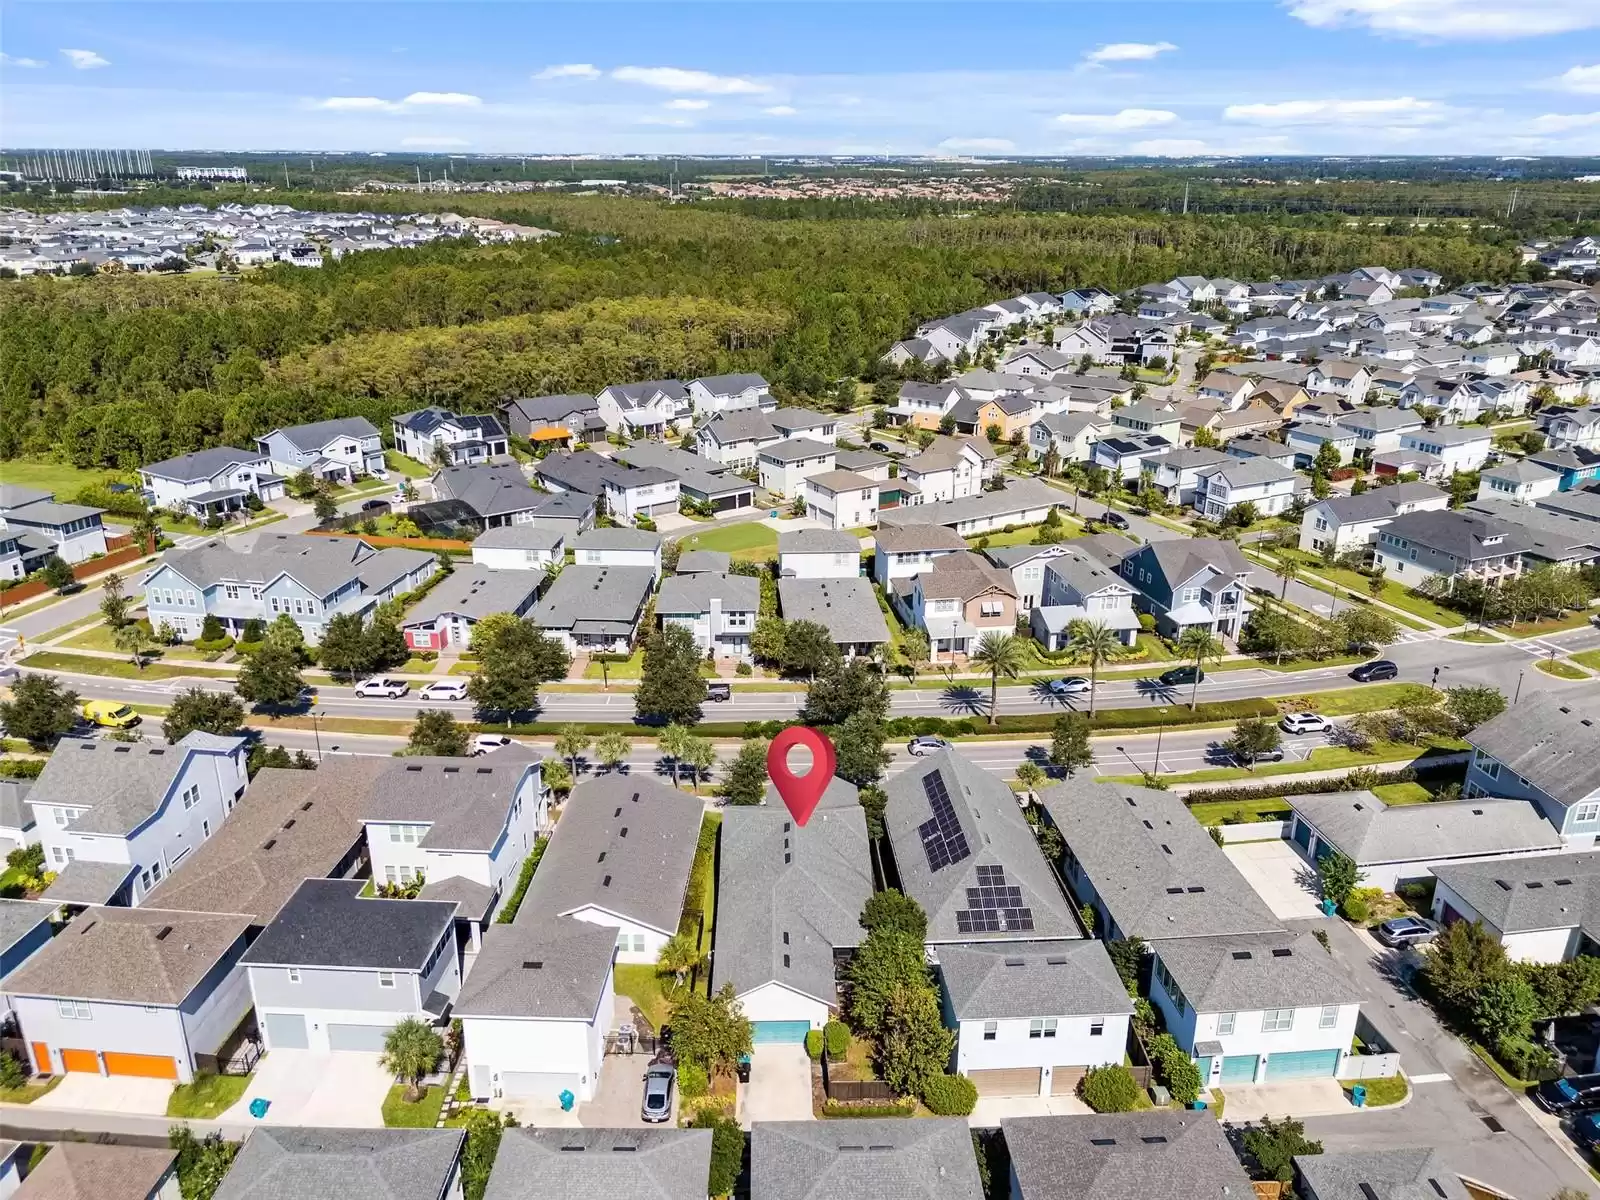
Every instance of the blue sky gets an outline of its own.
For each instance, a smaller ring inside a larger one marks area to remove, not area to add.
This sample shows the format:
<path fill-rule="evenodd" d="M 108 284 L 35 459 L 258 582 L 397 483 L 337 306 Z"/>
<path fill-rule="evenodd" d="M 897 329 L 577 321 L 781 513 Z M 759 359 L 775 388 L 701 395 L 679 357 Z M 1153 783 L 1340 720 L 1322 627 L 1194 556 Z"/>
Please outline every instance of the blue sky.
<path fill-rule="evenodd" d="M 0 133 L 5 145 L 530 153 L 903 154 L 1600 154 L 1600 0 L 1125 0 L 983 3 L 495 3 L 120 3 L 0 3 Z"/>

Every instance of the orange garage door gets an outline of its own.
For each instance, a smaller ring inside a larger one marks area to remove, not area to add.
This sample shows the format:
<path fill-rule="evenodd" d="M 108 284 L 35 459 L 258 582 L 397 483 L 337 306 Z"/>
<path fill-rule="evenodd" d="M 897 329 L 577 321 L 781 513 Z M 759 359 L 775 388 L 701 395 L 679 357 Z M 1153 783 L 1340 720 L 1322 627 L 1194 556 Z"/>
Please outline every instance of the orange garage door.
<path fill-rule="evenodd" d="M 115 1076 L 133 1076 L 176 1080 L 178 1076 L 176 1061 L 173 1057 L 113 1052 L 104 1053 L 107 1074 Z"/>
<path fill-rule="evenodd" d="M 100 1067 L 97 1053 L 91 1050 L 71 1049 L 63 1049 L 61 1053 L 63 1069 L 68 1072 L 84 1072 L 100 1074 Z"/>

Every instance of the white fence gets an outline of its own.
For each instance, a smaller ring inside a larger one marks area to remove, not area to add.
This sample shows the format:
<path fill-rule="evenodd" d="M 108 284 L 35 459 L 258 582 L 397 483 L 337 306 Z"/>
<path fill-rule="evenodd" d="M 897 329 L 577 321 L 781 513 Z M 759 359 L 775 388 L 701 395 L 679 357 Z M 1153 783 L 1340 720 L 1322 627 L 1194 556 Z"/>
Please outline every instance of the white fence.
<path fill-rule="evenodd" d="M 1279 840 L 1287 836 L 1288 821 L 1262 821 L 1242 824 L 1226 824 L 1217 826 L 1225 844 Z"/>
<path fill-rule="evenodd" d="M 1381 1054 L 1347 1055 L 1343 1058 L 1336 1077 L 1341 1080 L 1365 1080 L 1391 1078 L 1400 1072 L 1400 1057 L 1398 1053 L 1391 1052 Z"/>

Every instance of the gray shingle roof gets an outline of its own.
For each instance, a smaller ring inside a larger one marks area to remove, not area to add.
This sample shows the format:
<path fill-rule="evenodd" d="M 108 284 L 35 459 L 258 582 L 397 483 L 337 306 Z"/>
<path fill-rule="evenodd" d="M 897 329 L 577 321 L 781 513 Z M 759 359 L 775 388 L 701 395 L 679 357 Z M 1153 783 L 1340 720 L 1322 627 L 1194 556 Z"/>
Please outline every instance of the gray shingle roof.
<path fill-rule="evenodd" d="M 751 1194 L 765 1200 L 981 1200 L 983 1195 L 967 1122 L 961 1118 L 930 1118 L 922 1119 L 863 1119 L 844 1121 L 757 1122 L 752 1128 L 750 1143 Z"/>
<path fill-rule="evenodd" d="M 532 600 L 544 578 L 541 572 L 513 570 L 496 570 L 473 564 L 458 569 L 441 581 L 404 616 L 403 626 L 427 624 L 446 614 L 455 614 L 477 620 L 495 613 L 518 613 Z"/>
<path fill-rule="evenodd" d="M 317 597 L 326 597 L 353 580 L 361 580 L 368 589 L 379 589 L 436 557 L 424 551 L 396 548 L 375 550 L 360 539 L 260 532 L 205 543 L 188 549 L 167 551 L 160 561 L 201 590 L 225 582 L 258 584 L 264 586 L 282 575 L 289 575 Z"/>
<path fill-rule="evenodd" d="M 834 414 L 826 414 L 800 407 L 781 407 L 767 415 L 775 429 L 782 433 L 786 431 L 810 429 L 838 423 L 839 417 Z"/>
<path fill-rule="evenodd" d="M 347 417 L 282 428 L 277 431 L 301 451 L 319 451 L 336 439 L 344 437 L 361 439 L 380 436 L 380 431 L 364 417 Z"/>
<path fill-rule="evenodd" d="M 583 782 L 572 791 L 519 910 L 516 923 L 526 925 L 592 905 L 669 934 L 676 931 L 703 816 L 703 800 L 649 778 L 612 773 Z"/>
<path fill-rule="evenodd" d="M 710 613 L 713 601 L 720 601 L 723 612 L 738 611 L 757 612 L 760 604 L 760 581 L 754 577 L 706 572 L 672 576 L 662 581 L 655 606 L 658 615 Z"/>
<path fill-rule="evenodd" d="M 729 445 L 744 441 L 757 441 L 776 438 L 780 436 L 767 415 L 758 408 L 746 408 L 717 413 L 701 426 L 701 431 L 709 429 L 721 445 Z"/>
<path fill-rule="evenodd" d="M 1385 528 L 1385 534 L 1440 551 L 1458 560 L 1471 561 L 1519 553 L 1527 547 L 1526 539 L 1516 530 L 1494 518 L 1468 511 L 1422 510 L 1400 515 Z"/>
<path fill-rule="evenodd" d="M 1420 481 L 1372 488 L 1358 495 L 1330 497 L 1317 503 L 1323 505 L 1342 523 L 1386 520 L 1394 516 L 1398 507 L 1440 497 L 1446 494 L 1432 485 Z"/>
<path fill-rule="evenodd" d="M 1317 1200 L 1469 1200 L 1470 1195 L 1460 1177 L 1445 1163 L 1441 1151 L 1429 1147 L 1334 1152 L 1297 1156 L 1294 1161 L 1299 1177 Z"/>
<path fill-rule="evenodd" d="M 879 514 L 882 526 L 901 525 L 937 524 L 953 527 L 962 521 L 1000 517 L 1046 506 L 1062 507 L 1068 498 L 1066 493 L 1035 480 L 1023 479 L 1012 481 L 1002 490 L 952 500 L 883 511 Z"/>
<path fill-rule="evenodd" d="M 800 620 L 816 622 L 824 626 L 834 642 L 843 645 L 853 643 L 886 643 L 890 640 L 887 624 L 870 580 L 858 577 L 843 579 L 780 579 L 777 584 L 780 610 L 786 621 Z"/>
<path fill-rule="evenodd" d="M 1368 790 L 1295 797 L 1290 806 L 1358 865 L 1559 849 L 1562 841 L 1554 828 L 1530 801 L 1509 799 L 1481 799 L 1390 807 Z"/>
<path fill-rule="evenodd" d="M 438 497 L 459 500 L 481 518 L 506 515 L 527 511 L 541 498 L 539 493 L 534 492 L 520 468 L 513 464 L 463 464 L 442 468 L 431 477 Z"/>
<path fill-rule="evenodd" d="M 540 920 L 490 924 L 470 975 L 464 982 L 454 1010 L 456 1016 L 581 1020 L 595 1019 L 611 973 L 617 938 L 615 928 L 562 917 L 543 916 Z M 542 861 L 535 880 L 544 872 Z"/>
<path fill-rule="evenodd" d="M 923 758 L 884 785 L 888 796 L 885 823 L 904 891 L 918 902 L 928 915 L 927 942 L 1008 941 L 1082 937 L 1079 926 L 1009 787 L 997 775 L 981 770 L 951 749 Z M 979 887 L 979 867 L 1003 869 L 1005 885 L 1020 888 L 1022 906 L 1031 909 L 1031 928 L 1010 928 L 984 933 L 960 929 L 956 914 L 973 907 L 968 890 Z M 925 778 L 939 775 L 970 854 L 946 865 L 931 867 L 924 832 L 933 816 Z"/>
<path fill-rule="evenodd" d="M 1230 578 L 1240 574 L 1248 574 L 1253 568 L 1234 542 L 1202 538 L 1179 539 L 1151 542 L 1144 549 L 1154 557 L 1168 583 L 1177 587 L 1208 570 Z"/>
<path fill-rule="evenodd" d="M 137 872 L 133 864 L 76 860 L 62 868 L 41 896 L 54 904 L 107 904 Z"/>
<path fill-rule="evenodd" d="M 150 464 L 139 469 L 151 475 L 182 482 L 196 482 L 209 479 L 239 463 L 254 463 L 263 461 L 264 457 L 259 451 L 239 449 L 225 446 L 199 451 Z"/>
<path fill-rule="evenodd" d="M 1569 693 L 1538 692 L 1470 732 L 1466 739 L 1482 753 L 1491 757 L 1560 803 L 1571 804 L 1600 788 L 1600 706 L 1587 698 Z"/>
<path fill-rule="evenodd" d="M 71 806 L 88 810 L 72 820 L 66 828 L 75 832 L 128 836 L 155 815 L 184 768 L 196 755 L 214 753 L 209 745 L 202 747 L 187 736 L 174 746 L 156 744 L 76 740 L 50 757 L 27 798 L 32 805 Z M 244 737 L 230 739 L 222 753 L 241 750 L 245 743 Z"/>
<path fill-rule="evenodd" d="M 1229 1146 L 1220 1124 L 1207 1112 L 1157 1111 L 1118 1114 L 1008 1118 L 1000 1121 L 1021 1194 L 1029 1200 L 1245 1200 L 1253 1194 L 1248 1176 Z"/>
<path fill-rule="evenodd" d="M 455 903 L 359 897 L 366 883 L 359 879 L 308 879 L 302 882 L 268 927 L 257 938 L 241 960 L 246 964 L 405 970 L 420 971 L 445 931 L 454 925 Z"/>
<path fill-rule="evenodd" d="M 552 454 L 536 463 L 535 473 L 542 480 L 553 481 L 565 489 L 598 496 L 609 486 L 626 489 L 672 482 L 675 476 L 655 466 L 635 466 L 585 450 L 574 452 Z"/>
<path fill-rule="evenodd" d="M 804 437 L 797 437 L 762 447 L 759 452 L 761 457 L 784 463 L 800 461 L 806 459 L 835 455 L 837 449 L 831 444 Z"/>
<path fill-rule="evenodd" d="M 1352 1003 L 1361 997 L 1330 955 L 1309 933 L 1278 933 L 1165 939 L 1152 942 L 1153 949 L 1196 1012 L 1231 1012 Z"/>
<path fill-rule="evenodd" d="M 1070 858 L 1075 858 L 1124 936 L 1139 936 L 1148 940 L 1279 930 L 1279 922 L 1240 873 L 1173 793 L 1153 789 L 1072 779 L 1044 790 L 1039 797 L 1064 838 Z"/>
<path fill-rule="evenodd" d="M 714 395 L 723 396 L 733 395 L 755 387 L 765 391 L 769 386 L 764 377 L 756 373 L 732 373 L 698 378 L 690 382 L 699 384 Z"/>
<path fill-rule="evenodd" d="M 821 529 L 785 531 L 778 535 L 778 554 L 833 553 L 860 554 L 860 538 L 847 532 Z"/>
<path fill-rule="evenodd" d="M 607 1200 L 705 1200 L 708 1184 L 712 1137 L 711 1130 L 648 1128 L 515 1128 L 502 1135 L 484 1200 L 529 1200 L 533 1197 L 603 1197 Z"/>
<path fill-rule="evenodd" d="M 1014 944 L 996 943 L 940 946 L 937 955 L 945 990 L 957 1020 L 1011 1019 L 1050 1016 L 1131 1014 L 1134 1006 L 1102 943 L 1095 939 Z"/>
<path fill-rule="evenodd" d="M 1214 466 L 1201 469 L 1198 473 L 1198 478 L 1208 478 L 1215 475 L 1225 478 L 1231 487 L 1241 487 L 1280 482 L 1296 479 L 1299 473 L 1263 455 L 1242 460 L 1225 456 L 1226 460 Z"/>
<path fill-rule="evenodd" d="M 1574 559 L 1585 560 L 1600 552 L 1600 524 L 1525 504 L 1491 497 L 1470 501 L 1464 506 L 1466 511 L 1488 516 L 1515 531 L 1526 544 L 1525 554 L 1552 562 L 1569 562 Z"/>
<path fill-rule="evenodd" d="M 57 907 L 47 902 L 12 899 L 0 899 L 0 954 L 14 945 L 43 922 L 47 921 L 57 912 Z"/>
<path fill-rule="evenodd" d="M 1476 910 L 1479 915 L 1504 933 L 1579 927 L 1593 935 L 1600 932 L 1600 852 L 1589 852 L 1540 855 L 1464 864 L 1448 864 L 1437 867 L 1433 874 Z"/>
<path fill-rule="evenodd" d="M 727 552 L 699 550 L 680 553 L 676 574 L 685 575 L 704 573 L 727 574 L 731 566 L 731 554 Z"/>
<path fill-rule="evenodd" d="M 595 621 L 631 624 L 638 616 L 655 583 L 655 569 L 647 566 L 596 566 L 570 565 L 563 570 L 528 616 L 529 620 L 544 629 L 570 629 L 579 621 Z"/>
<path fill-rule="evenodd" d="M 575 550 L 591 549 L 608 550 L 654 550 L 660 546 L 662 541 L 660 534 L 651 531 L 615 526 L 587 530 L 576 537 L 572 543 Z"/>
<path fill-rule="evenodd" d="M 456 905 L 456 917 L 463 920 L 481 921 L 486 918 L 495 898 L 495 892 L 487 886 L 461 876 L 451 876 L 426 882 L 416 899 L 427 901 L 435 901 Z"/>
<path fill-rule="evenodd" d="M 730 982 L 740 994 L 773 981 L 832 1006 L 835 1002 L 833 950 L 857 946 L 865 935 L 858 921 L 874 888 L 865 817 L 855 786 L 835 778 L 805 826 L 796 825 L 769 783 L 765 805 L 726 808 L 723 819 L 714 954 L 714 988 Z"/>
<path fill-rule="evenodd" d="M 8 780 L 0 780 L 0 828 L 25 831 L 34 827 L 35 819 L 27 798 L 33 787 L 33 780 Z"/>
<path fill-rule="evenodd" d="M 884 525 L 874 533 L 875 546 L 887 553 L 911 553 L 940 550 L 962 551 L 968 548 L 965 539 L 951 529 L 939 524 L 909 524 L 904 526 Z"/>
<path fill-rule="evenodd" d="M 466 1133 L 460 1130 L 290 1127 L 258 1127 L 251 1131 L 225 1179 L 215 1193 L 215 1200 L 439 1200 L 459 1158 Z"/>
<path fill-rule="evenodd" d="M 530 523 L 519 523 L 501 526 L 486 530 L 475 538 L 473 544 L 474 548 L 499 549 L 553 550 L 560 545 L 568 535 L 568 530 L 552 525 L 543 525 L 537 521 Z"/>
<path fill-rule="evenodd" d="M 176 1158 L 176 1152 L 169 1149 L 63 1141 L 56 1144 L 28 1175 L 14 1195 L 14 1200 L 147 1200 L 167 1176 Z"/>
<path fill-rule="evenodd" d="M 430 822 L 430 827 L 419 844 L 432 850 L 489 852 L 505 831 L 517 789 L 533 764 L 525 756 L 506 764 L 467 758 L 418 756 L 392 761 L 367 790 L 363 816 L 366 821 Z"/>

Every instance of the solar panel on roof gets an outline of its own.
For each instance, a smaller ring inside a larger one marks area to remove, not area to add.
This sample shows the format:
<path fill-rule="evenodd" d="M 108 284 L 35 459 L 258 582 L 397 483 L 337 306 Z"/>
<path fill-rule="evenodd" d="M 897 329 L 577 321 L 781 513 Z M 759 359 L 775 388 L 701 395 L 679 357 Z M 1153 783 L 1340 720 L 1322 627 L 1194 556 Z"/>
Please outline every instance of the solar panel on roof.
<path fill-rule="evenodd" d="M 1035 927 L 1031 907 L 1024 906 L 1020 888 L 1006 883 L 1004 868 L 994 865 L 981 865 L 976 868 L 977 887 L 966 888 L 967 908 L 955 913 L 959 933 L 1030 931 Z"/>
<path fill-rule="evenodd" d="M 970 857 L 971 850 L 956 816 L 941 774 L 937 769 L 922 778 L 932 817 L 918 827 L 918 834 L 922 842 L 930 870 L 934 872 Z"/>

